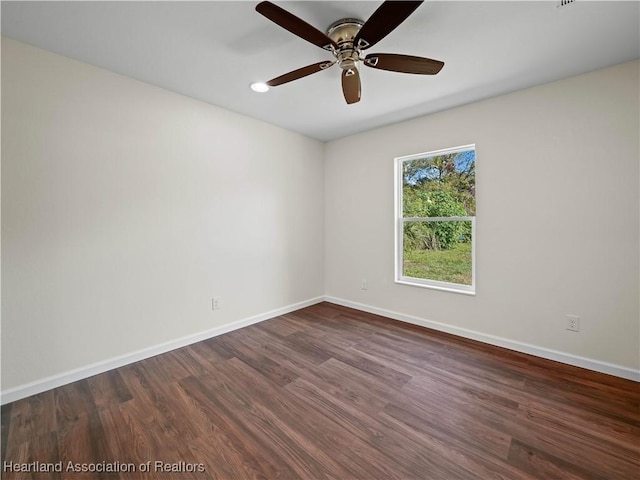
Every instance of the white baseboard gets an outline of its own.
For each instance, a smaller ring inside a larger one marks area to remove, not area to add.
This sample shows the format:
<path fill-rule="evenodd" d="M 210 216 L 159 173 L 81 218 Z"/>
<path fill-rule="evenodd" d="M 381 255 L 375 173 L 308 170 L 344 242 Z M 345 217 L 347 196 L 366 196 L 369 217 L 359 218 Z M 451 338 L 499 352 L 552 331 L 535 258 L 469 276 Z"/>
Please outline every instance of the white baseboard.
<path fill-rule="evenodd" d="M 635 381 L 640 382 L 640 371 L 622 366 L 511 340 L 392 311 L 330 296 L 324 296 L 311 299 L 277 309 L 201 332 L 86 366 L 31 382 L 0 392 L 0 404 L 5 404 L 114 369 L 210 338 L 304 308 L 324 301 L 379 315 L 489 344 L 583 368 Z"/>
<path fill-rule="evenodd" d="M 330 296 L 325 296 L 324 301 L 366 312 L 421 326 L 489 344 L 551 360 L 635 381 L 640 382 L 640 370 L 636 370 L 623 366 L 579 356 L 529 344 L 445 324 L 424 319 L 417 317 Z"/>
<path fill-rule="evenodd" d="M 208 330 L 116 357 L 38 380 L 2 391 L 0 395 L 0 404 L 5 404 L 86 378 L 185 346 L 235 330 L 304 308 L 324 301 L 324 297 L 318 297 L 243 319 Z"/>

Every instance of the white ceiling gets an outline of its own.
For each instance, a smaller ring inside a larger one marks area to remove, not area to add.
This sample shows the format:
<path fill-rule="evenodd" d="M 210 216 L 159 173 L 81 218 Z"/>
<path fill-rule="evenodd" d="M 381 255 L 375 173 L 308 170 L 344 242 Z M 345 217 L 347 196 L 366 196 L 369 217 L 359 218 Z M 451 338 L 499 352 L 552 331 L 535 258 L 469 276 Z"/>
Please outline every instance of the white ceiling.
<path fill-rule="evenodd" d="M 259 94 L 249 90 L 252 81 L 264 81 L 303 66 L 330 58 L 331 54 L 287 32 L 253 10 L 258 1 L 198 2 L 2 2 L 2 31 L 3 35 L 97 66 L 326 141 L 474 101 L 638 58 L 640 54 L 640 3 L 636 1 L 617 2 L 580 0 L 559 9 L 557 1 L 535 1 L 530 2 L 426 1 L 412 16 L 368 52 L 399 53 L 429 57 L 446 62 L 443 70 L 436 76 L 407 75 L 361 67 L 362 101 L 353 105 L 345 105 L 340 86 L 340 69 L 336 67 Z M 368 2 L 308 1 L 296 2 L 273 1 L 323 31 L 334 21 L 345 17 L 368 18 L 382 1 Z"/>

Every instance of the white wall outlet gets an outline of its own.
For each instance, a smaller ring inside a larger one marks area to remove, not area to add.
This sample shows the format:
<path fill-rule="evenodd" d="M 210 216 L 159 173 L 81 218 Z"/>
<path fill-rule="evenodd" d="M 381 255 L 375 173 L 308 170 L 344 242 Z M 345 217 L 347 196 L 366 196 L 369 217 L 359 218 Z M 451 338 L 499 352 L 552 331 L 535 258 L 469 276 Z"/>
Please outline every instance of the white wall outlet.
<path fill-rule="evenodd" d="M 220 309 L 220 297 L 213 297 L 212 300 L 212 310 L 215 310 Z"/>
<path fill-rule="evenodd" d="M 572 331 L 579 332 L 580 328 L 580 317 L 576 315 L 571 315 L 567 314 L 566 317 L 566 329 Z"/>
<path fill-rule="evenodd" d="M 367 284 L 367 280 L 365 279 L 363 279 L 361 283 L 361 289 L 363 290 L 367 290 L 368 286 Z"/>

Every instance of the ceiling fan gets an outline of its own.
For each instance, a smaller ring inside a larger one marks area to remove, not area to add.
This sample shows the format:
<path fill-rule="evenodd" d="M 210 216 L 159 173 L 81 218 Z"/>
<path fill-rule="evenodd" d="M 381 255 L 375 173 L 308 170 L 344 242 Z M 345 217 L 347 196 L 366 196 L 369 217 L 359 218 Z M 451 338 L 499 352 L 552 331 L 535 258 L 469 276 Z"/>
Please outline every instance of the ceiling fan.
<path fill-rule="evenodd" d="M 362 56 L 362 51 L 372 47 L 399 26 L 424 1 L 384 1 L 366 22 L 352 18 L 345 18 L 337 21 L 330 25 L 326 34 L 282 8 L 268 1 L 263 1 L 256 6 L 256 11 L 293 34 L 332 53 L 335 59 L 312 64 L 284 74 L 265 83 L 269 86 L 274 87 L 327 69 L 337 63 L 342 70 L 342 89 L 345 100 L 349 105 L 360 101 L 361 87 L 358 65 L 360 61 L 366 66 L 377 69 L 405 73 L 428 75 L 437 74 L 444 66 L 443 62 L 427 58 L 406 55 L 386 53 L 376 53 Z"/>

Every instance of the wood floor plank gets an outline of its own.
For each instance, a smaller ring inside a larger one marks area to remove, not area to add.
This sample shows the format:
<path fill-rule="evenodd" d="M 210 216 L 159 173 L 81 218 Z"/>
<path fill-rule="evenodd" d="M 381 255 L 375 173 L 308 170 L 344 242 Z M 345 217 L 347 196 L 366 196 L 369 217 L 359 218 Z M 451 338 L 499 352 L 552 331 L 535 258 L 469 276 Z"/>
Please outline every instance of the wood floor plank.
<path fill-rule="evenodd" d="M 514 480 L 530 480 L 537 477 L 490 455 L 485 454 L 461 442 L 453 436 L 440 436 L 441 431 L 433 430 L 429 425 L 425 425 L 420 419 L 409 412 L 394 408 L 392 416 L 387 410 L 380 412 L 377 416 L 381 423 L 391 428 L 404 429 L 405 434 L 418 438 L 421 444 L 429 448 L 434 454 L 439 456 L 446 461 L 452 471 L 449 478 L 479 479 L 490 478 L 498 478 Z"/>
<path fill-rule="evenodd" d="M 171 392 L 171 385 L 164 384 L 156 388 L 156 394 L 150 402 L 147 398 L 137 398 L 120 405 L 120 410 L 128 416 L 133 424 L 137 426 L 139 430 L 144 431 L 148 444 L 152 445 L 152 451 L 163 445 L 169 447 L 190 441 L 201 433 L 191 425 L 185 418 L 186 411 L 181 410 L 181 406 Z"/>
<path fill-rule="evenodd" d="M 230 353 L 225 351 L 223 352 L 221 348 L 217 348 L 215 343 L 212 341 L 216 338 L 195 343 L 185 348 L 188 350 L 197 358 L 201 361 L 206 361 L 209 365 L 221 362 L 233 356 Z"/>
<path fill-rule="evenodd" d="M 8 403 L 10 404 L 2 405 L 0 410 L 1 414 L 1 423 L 0 421 L 1 435 L 0 440 L 1 456 L 0 461 L 4 461 L 6 457 L 6 452 L 9 434 L 13 403 Z"/>
<path fill-rule="evenodd" d="M 271 332 L 272 335 L 280 339 L 280 340 L 287 348 L 296 352 L 310 362 L 316 365 L 318 365 L 326 361 L 331 358 L 331 354 L 324 348 L 319 348 L 311 342 L 307 341 L 302 341 L 299 339 L 293 339 L 288 336 L 275 334 L 276 333 Z M 262 329 L 261 325 L 257 325 L 256 329 Z"/>
<path fill-rule="evenodd" d="M 567 429 L 574 430 L 576 435 L 596 435 L 600 441 L 606 441 L 627 450 L 640 449 L 640 444 L 635 440 L 640 439 L 640 428 L 632 422 L 626 422 L 606 416 L 568 404 L 538 400 L 533 400 L 519 406 L 533 422 L 547 425 L 551 428 L 555 428 L 566 431 Z"/>
<path fill-rule="evenodd" d="M 450 405 L 454 408 L 468 411 L 477 416 L 483 412 L 492 413 L 501 416 L 511 417 L 516 416 L 520 398 L 513 395 L 511 390 L 501 386 L 489 385 L 482 382 L 472 381 L 466 382 L 456 376 L 450 377 L 444 377 L 441 371 L 431 371 L 429 375 L 420 375 L 414 376 L 401 391 L 411 398 L 422 399 L 432 396 L 436 402 Z"/>
<path fill-rule="evenodd" d="M 348 349 L 360 340 L 351 338 L 341 335 L 337 335 L 334 329 L 327 330 L 323 321 L 319 320 L 314 324 L 314 328 L 309 328 L 287 335 L 286 338 L 290 340 L 300 340 L 304 343 L 307 342 L 315 345 L 323 350 L 330 349 L 329 353 L 333 356 L 334 352 L 340 352 Z M 290 318 L 295 318 L 292 314 Z"/>
<path fill-rule="evenodd" d="M 205 408 L 209 404 L 213 405 L 218 415 L 224 418 L 216 417 L 213 411 L 208 410 L 208 414 L 224 427 L 226 431 L 232 432 L 245 443 L 258 445 L 260 450 L 267 452 L 268 457 L 276 462 L 283 469 L 285 478 L 304 478 L 315 475 L 319 478 L 327 478 L 327 467 L 312 457 L 305 451 L 300 450 L 296 441 L 289 436 L 280 428 L 272 422 L 270 418 L 265 418 L 250 399 L 243 400 L 240 392 L 233 392 L 231 388 L 224 383 L 220 384 L 217 375 L 198 379 L 194 377 L 185 379 L 180 383 L 187 393 Z"/>
<path fill-rule="evenodd" d="M 345 350 L 334 354 L 333 358 L 343 363 L 373 376 L 380 382 L 392 388 L 397 389 L 401 388 L 413 377 L 401 372 L 386 364 L 364 356 L 352 350 Z"/>
<path fill-rule="evenodd" d="M 285 316 L 281 316 L 259 323 L 260 327 L 264 330 L 271 333 L 282 336 L 286 336 L 309 329 L 305 326 L 301 326 L 293 322 Z"/>
<path fill-rule="evenodd" d="M 2 406 L 2 461 L 16 463 L 70 461 L 77 463 L 121 462 L 135 464 L 158 461 L 174 470 L 201 464 L 204 471 L 137 471 L 99 474 L 2 472 L 2 479 L 51 479 L 101 478 L 119 480 L 245 479 L 438 480 L 497 478 L 505 480 L 588 479 L 636 480 L 640 471 L 640 388 L 638 383 L 550 361 L 328 303 L 322 303 Z"/>
<path fill-rule="evenodd" d="M 209 348 L 213 350 L 222 360 L 227 360 L 233 358 L 234 354 L 225 349 L 221 343 L 224 339 L 224 336 L 220 336 L 204 340 L 202 343 L 206 344 Z"/>
<path fill-rule="evenodd" d="M 235 356 L 251 366 L 263 375 L 269 378 L 280 386 L 285 386 L 299 376 L 293 371 L 264 355 L 259 350 L 244 342 L 241 335 L 232 335 L 237 332 L 233 332 L 221 340 L 221 344 Z"/>
<path fill-rule="evenodd" d="M 64 463 L 83 464 L 98 463 L 104 460 L 113 458 L 99 415 L 95 411 L 89 414 L 78 416 L 72 420 L 67 420 L 58 432 L 57 439 L 60 458 Z M 72 479 L 77 478 L 77 473 L 73 470 L 63 469 L 61 479 Z M 92 476 L 97 479 L 105 479 L 114 476 L 96 472 Z"/>
<path fill-rule="evenodd" d="M 250 429 L 264 442 L 274 443 L 279 451 L 286 452 L 286 459 L 294 459 L 293 467 L 301 478 L 338 478 L 341 469 L 329 453 L 319 448 L 316 442 L 310 440 L 307 434 L 315 431 L 319 441 L 325 443 L 330 441 L 326 429 L 319 428 L 311 422 L 309 416 L 302 418 L 289 418 L 287 412 L 295 411 L 290 398 L 280 395 L 271 396 L 271 385 L 266 386 L 250 370 L 249 366 L 239 361 L 230 360 L 228 365 L 233 365 L 230 373 L 208 379 L 208 385 L 214 387 L 221 401 L 231 410 L 237 410 L 239 405 L 244 405 L 244 415 L 238 420 Z M 237 384 L 239 376 L 252 377 L 254 383 L 251 389 L 242 384 Z"/>
<path fill-rule="evenodd" d="M 521 411 L 518 419 L 514 421 L 509 420 L 506 424 L 508 431 L 512 433 L 513 437 L 537 450 L 559 457 L 575 465 L 579 465 L 599 476 L 614 478 L 634 478 L 640 470 L 640 452 L 638 448 L 638 439 L 630 441 L 636 446 L 630 449 L 614 444 L 595 434 L 576 430 L 574 426 L 566 425 L 565 429 L 536 419 Z"/>
<path fill-rule="evenodd" d="M 29 480 L 33 478 L 33 474 L 23 471 L 19 468 L 14 469 L 13 466 L 5 467 L 6 463 L 21 465 L 31 462 L 30 447 L 29 442 L 24 441 L 22 442 L 12 442 L 7 445 L 6 452 L 6 456 L 3 461 L 2 474 L 2 479 L 7 480 Z"/>
<path fill-rule="evenodd" d="M 125 411 L 124 413 L 119 405 L 115 405 L 108 408 L 102 409 L 99 413 L 100 420 L 104 430 L 106 440 L 109 446 L 110 451 L 113 456 L 111 459 L 113 461 L 117 460 L 123 463 L 133 463 L 137 465 L 147 460 L 149 454 L 152 454 L 152 448 L 146 448 L 144 432 L 137 429 L 136 424 Z"/>
<path fill-rule="evenodd" d="M 266 332 L 256 329 L 253 335 L 245 340 L 252 348 L 260 351 L 266 357 L 285 367 L 289 371 L 294 373 L 296 378 L 308 371 L 313 370 L 318 366 L 308 357 L 300 354 L 294 350 L 285 342 L 283 342 L 281 337 L 274 336 Z"/>
<path fill-rule="evenodd" d="M 563 379 L 559 381 L 547 378 L 541 379 L 527 379 L 524 387 L 524 391 L 535 393 L 536 395 L 554 399 L 560 403 L 569 403 L 607 416 L 627 420 L 631 418 L 635 426 L 640 426 L 640 405 L 636 399 L 601 390 L 594 386 L 590 386 L 573 381 Z"/>
<path fill-rule="evenodd" d="M 370 395 L 370 391 L 364 385 L 355 383 L 350 383 L 343 380 L 341 374 L 329 368 L 323 368 L 324 364 L 317 367 L 312 371 L 305 372 L 303 376 L 304 379 L 320 388 L 325 390 L 335 397 L 344 401 L 344 402 L 369 414 L 373 414 L 381 410 L 389 401 L 388 391 L 383 391 L 377 395 Z M 336 362 L 331 365 L 338 365 Z"/>
<path fill-rule="evenodd" d="M 54 464 L 60 461 L 61 457 L 58 447 L 58 440 L 56 431 L 47 433 L 31 437 L 29 444 L 29 462 L 41 462 L 45 464 Z M 61 472 L 51 471 L 37 474 L 38 480 L 58 480 L 62 478 Z"/>
<path fill-rule="evenodd" d="M 122 378 L 119 371 L 115 369 L 87 379 L 92 395 L 95 404 L 98 409 L 106 408 L 114 404 L 119 404 L 127 401 L 133 398 Z"/>
<path fill-rule="evenodd" d="M 334 358 L 332 358 L 320 366 L 311 374 L 306 377 L 315 376 L 322 378 L 324 381 L 338 388 L 345 389 L 350 392 L 349 395 L 355 394 L 359 396 L 367 403 L 371 406 L 378 403 L 383 406 L 391 400 L 397 392 L 398 389 L 388 385 L 387 383 L 370 374 Z"/>
<path fill-rule="evenodd" d="M 246 479 L 269 480 L 270 478 L 261 467 L 266 461 L 262 459 L 256 459 L 245 449 L 243 444 L 231 441 L 224 431 L 220 430 L 207 437 L 201 437 L 189 444 L 189 448 L 195 458 L 201 459 L 202 463 L 207 465 L 206 472 L 209 478 L 216 480 L 224 480 L 237 478 Z"/>
<path fill-rule="evenodd" d="M 184 372 L 189 374 L 186 376 L 201 375 L 206 375 L 210 367 L 210 360 L 207 358 L 200 355 L 195 348 L 188 347 L 184 347 L 164 354 L 163 362 L 168 361 L 175 362 L 180 365 Z M 179 379 L 185 378 L 185 376 L 180 376 Z"/>
<path fill-rule="evenodd" d="M 448 396 L 436 394 L 421 395 L 418 390 L 404 389 L 384 410 L 389 413 L 396 407 L 412 412 L 420 412 L 416 414 L 425 424 L 429 424 L 433 430 L 445 430 L 448 436 L 454 436 L 462 442 L 474 446 L 478 451 L 482 451 L 500 458 L 506 459 L 508 454 L 511 440 L 510 435 L 485 423 L 481 412 L 467 408 L 465 404 L 451 402 Z M 455 425 L 455 429 L 449 427 Z"/>
<path fill-rule="evenodd" d="M 8 412 L 7 425 L 7 438 L 13 443 L 22 443 L 27 441 L 31 435 L 31 426 L 33 420 L 31 416 L 31 404 L 30 399 L 21 399 L 6 407 Z"/>
<path fill-rule="evenodd" d="M 511 446 L 508 458 L 510 464 L 531 472 L 539 478 L 551 478 L 561 480 L 592 480 L 605 478 L 579 466 L 571 463 L 545 452 L 539 450 L 525 444 L 517 440 L 513 440 Z"/>
<path fill-rule="evenodd" d="M 55 399 L 56 417 L 56 422 L 58 427 L 58 431 L 65 431 L 69 425 L 77 423 L 79 419 L 90 416 L 95 415 L 97 409 L 88 380 L 84 379 L 58 388 L 53 390 Z"/>
<path fill-rule="evenodd" d="M 424 365 L 428 364 L 428 357 L 436 352 L 422 352 L 420 358 L 413 357 L 409 354 L 395 351 L 390 347 L 374 341 L 364 340 L 351 347 L 353 350 L 370 358 L 375 358 L 388 364 L 392 364 L 399 371 L 409 376 L 413 376 L 421 374 L 424 370 Z"/>
<path fill-rule="evenodd" d="M 560 416 L 555 417 L 559 423 L 555 425 L 550 424 L 537 417 L 532 417 L 527 409 L 514 402 L 508 403 L 508 392 L 502 391 L 507 397 L 500 396 L 494 386 L 485 385 L 486 394 L 474 387 L 461 386 L 456 388 L 445 383 L 433 384 L 432 380 L 414 379 L 403 389 L 418 405 L 428 395 L 441 397 L 438 403 L 447 402 L 457 410 L 461 412 L 467 411 L 476 419 L 494 430 L 521 440 L 541 450 L 553 452 L 561 452 L 569 446 L 565 456 L 576 464 L 589 463 L 593 471 L 602 473 L 602 468 L 615 468 L 622 475 L 627 474 L 634 469 L 634 461 L 630 462 L 623 457 L 633 458 L 633 452 L 620 446 L 615 446 L 602 437 L 584 441 L 592 436 L 588 431 L 594 427 L 592 423 L 583 423 L 583 431 L 575 431 L 576 425 L 567 424 Z M 609 452 L 604 458 L 618 459 L 612 462 L 615 466 L 608 466 L 602 463 L 603 454 L 605 450 Z M 637 438 L 631 431 L 622 444 L 628 446 L 630 441 L 637 443 Z M 417 415 L 422 415 L 428 408 L 417 408 Z"/>
<path fill-rule="evenodd" d="M 330 466 L 336 470 L 332 478 L 341 478 L 340 470 L 347 473 L 350 478 L 369 478 L 375 473 L 386 479 L 405 478 L 408 472 L 403 471 L 403 465 L 397 464 L 390 468 L 390 461 L 378 452 L 343 428 L 340 424 L 305 408 L 305 404 L 293 396 L 283 392 L 279 393 L 266 379 L 256 378 L 254 388 L 258 388 L 264 395 L 256 395 L 260 401 L 253 400 L 263 417 L 276 414 L 274 419 L 284 431 L 296 439 L 296 443 L 315 458 L 324 458 L 323 465 L 330 471 L 328 459 L 338 464 Z M 239 362 L 230 361 L 229 365 L 236 371 L 237 376 L 249 375 L 248 367 Z M 356 459 L 367 458 L 368 465 L 365 469 Z M 306 411 L 305 416 L 295 416 L 290 413 L 294 411 Z M 313 478 L 313 472 L 306 472 L 307 478 Z M 252 390 L 245 390 L 245 395 L 252 395 Z M 235 393 L 243 387 L 236 385 Z M 233 376 L 229 375 L 226 380 L 231 381 Z"/>
<path fill-rule="evenodd" d="M 298 333 L 288 336 L 288 338 L 294 341 L 297 339 L 302 338 L 307 342 L 314 345 L 321 345 L 330 352 L 331 358 L 358 369 L 373 376 L 378 380 L 383 382 L 394 388 L 400 388 L 412 377 L 391 367 L 360 354 L 351 348 L 355 343 L 334 340 L 337 335 L 321 334 L 311 331 L 310 332 Z"/>
<path fill-rule="evenodd" d="M 177 355 L 175 351 L 167 352 L 167 357 L 161 356 L 156 356 L 137 362 L 137 365 L 145 371 L 147 379 L 154 384 L 159 384 L 175 382 L 187 377 L 192 374 L 185 366 L 183 362 L 174 361 L 174 357 Z"/>
<path fill-rule="evenodd" d="M 281 458 L 278 452 L 273 450 L 270 444 L 263 445 L 261 441 L 250 433 L 244 425 L 238 421 L 234 414 L 226 414 L 225 408 L 217 399 L 217 395 L 211 396 L 205 385 L 198 378 L 192 377 L 181 381 L 180 387 L 185 398 L 189 398 L 194 407 L 190 410 L 200 423 L 206 430 L 206 434 L 190 445 L 191 452 L 198 452 L 202 447 L 201 438 L 215 437 L 221 433 L 228 439 L 229 444 L 234 446 L 236 451 L 243 453 L 243 461 L 249 464 L 251 469 L 263 473 L 266 478 L 295 478 L 295 474 L 291 467 L 285 460 Z M 209 473 L 241 468 L 237 465 L 228 466 L 216 464 L 216 452 L 210 452 L 197 456 L 204 465 Z"/>
<path fill-rule="evenodd" d="M 330 418 L 336 419 L 351 432 L 377 449 L 393 461 L 401 463 L 413 472 L 422 472 L 423 478 L 438 479 L 447 479 L 452 478 L 452 469 L 448 462 L 442 462 L 438 455 L 426 448 L 424 444 L 400 432 L 382 424 L 374 417 L 337 398 L 327 391 L 316 386 L 301 377 L 285 387 L 299 397 Z M 413 479 L 415 474 L 408 476 Z"/>

